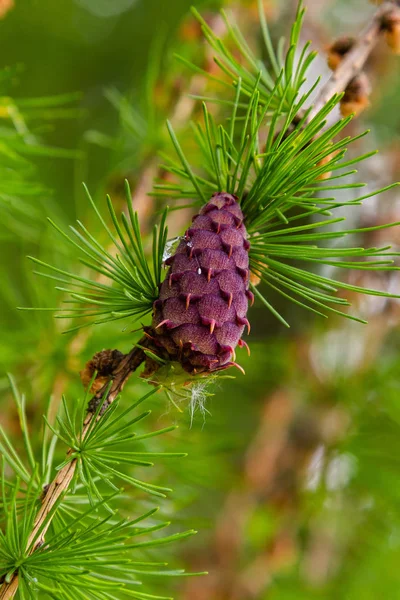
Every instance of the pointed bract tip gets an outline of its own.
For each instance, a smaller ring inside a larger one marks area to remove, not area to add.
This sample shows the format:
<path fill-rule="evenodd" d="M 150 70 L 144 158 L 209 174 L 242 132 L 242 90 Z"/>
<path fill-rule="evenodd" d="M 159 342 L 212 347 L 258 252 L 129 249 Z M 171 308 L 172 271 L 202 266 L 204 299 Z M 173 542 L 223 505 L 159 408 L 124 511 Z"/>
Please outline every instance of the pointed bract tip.
<path fill-rule="evenodd" d="M 228 363 L 227 362 L 227 366 L 231 366 L 235 367 L 241 371 L 244 376 L 245 374 L 245 370 L 237 363 L 232 361 Z"/>
<path fill-rule="evenodd" d="M 245 347 L 248 353 L 248 357 L 249 356 L 251 355 L 251 351 L 249 345 L 244 340 L 240 339 L 238 343 L 239 347 L 241 348 Z"/>

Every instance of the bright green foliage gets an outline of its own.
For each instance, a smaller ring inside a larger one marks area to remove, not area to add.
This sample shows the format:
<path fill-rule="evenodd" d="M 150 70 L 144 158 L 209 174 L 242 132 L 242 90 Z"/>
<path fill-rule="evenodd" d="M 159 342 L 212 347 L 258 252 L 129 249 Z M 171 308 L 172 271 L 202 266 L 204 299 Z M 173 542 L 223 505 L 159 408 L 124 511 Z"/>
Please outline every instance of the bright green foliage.
<path fill-rule="evenodd" d="M 91 279 L 61 270 L 32 257 L 35 263 L 50 269 L 58 275 L 39 274 L 57 281 L 70 284 L 74 288 L 56 287 L 60 291 L 68 293 L 71 299 L 65 301 L 69 306 L 60 312 L 58 318 L 95 317 L 91 322 L 98 323 L 130 317 L 141 318 L 151 311 L 153 303 L 158 297 L 158 287 L 161 282 L 163 253 L 167 239 L 167 228 L 165 224 L 167 211 L 165 211 L 159 226 L 155 226 L 153 232 L 153 244 L 152 269 L 149 265 L 145 253 L 137 215 L 132 208 L 130 188 L 127 182 L 125 188 L 129 217 L 129 221 L 124 212 L 121 216 L 122 228 L 119 222 L 109 196 L 107 200 L 109 212 L 116 231 L 116 236 L 104 220 L 87 191 L 88 198 L 97 216 L 112 242 L 117 254 L 109 250 L 95 239 L 81 222 L 78 222 L 79 230 L 70 226 L 74 238 L 65 234 L 53 223 L 54 227 L 87 258 L 82 258 L 81 263 L 93 271 L 95 276 Z M 114 286 L 107 285 L 98 280 L 101 276 L 106 277 Z"/>
<path fill-rule="evenodd" d="M 239 194 L 251 237 L 251 270 L 263 280 L 253 291 L 260 301 L 251 314 L 254 333 L 251 358 L 240 356 L 247 375 L 232 382 L 219 381 L 210 395 L 201 380 L 181 395 L 168 387 L 169 371 L 162 385 L 184 409 L 188 400 L 207 400 L 208 421 L 192 420 L 185 410 L 178 415 L 139 379 L 127 386 L 123 403 L 117 401 L 83 441 L 81 435 L 87 397 L 72 403 L 64 400 L 58 421 L 46 417 L 52 429 L 39 427 L 44 402 L 51 394 L 53 409 L 61 386 L 68 398 L 78 398 L 77 372 L 86 359 L 101 348 L 134 344 L 129 327 L 134 319 L 148 318 L 162 278 L 162 256 L 167 234 L 164 222 L 155 235 L 154 254 L 130 211 L 119 221 L 110 202 L 108 217 L 101 216 L 96 199 L 104 193 L 103 184 L 118 166 L 131 181 L 139 179 L 144 162 L 165 140 L 149 91 L 158 75 L 155 65 L 140 107 L 130 105 L 129 94 L 112 91 L 106 96 L 119 111 L 122 134 L 116 141 L 90 132 L 85 138 L 111 149 L 106 171 L 92 169 L 101 186 L 90 185 L 94 200 L 79 205 L 81 224 L 67 239 L 70 247 L 83 253 L 82 265 L 71 268 L 72 259 L 52 242 L 29 249 L 37 264 L 53 269 L 42 274 L 56 282 L 66 302 L 56 309 L 59 317 L 67 317 L 69 331 L 82 326 L 81 316 L 104 325 L 63 336 L 46 321 L 46 313 L 20 312 L 20 327 L 10 326 L 10 336 L 2 336 L 0 355 L 30 389 L 28 407 L 14 384 L 16 412 L 10 406 L 7 382 L 2 378 L 4 429 L 0 436 L 0 449 L 4 462 L 1 500 L 0 575 L 10 576 L 18 565 L 21 580 L 16 599 L 148 599 L 172 595 L 173 584 L 162 577 L 184 574 L 166 567 L 172 553 L 184 555 L 189 568 L 206 557 L 218 578 L 220 565 L 216 557 L 225 525 L 237 543 L 237 562 L 231 564 L 232 587 L 261 572 L 260 561 L 289 537 L 295 540 L 286 566 L 275 568 L 272 555 L 265 587 L 252 595 L 259 600 L 363 599 L 391 598 L 398 587 L 399 532 L 398 397 L 398 336 L 395 329 L 385 338 L 385 326 L 396 321 L 395 309 L 381 312 L 369 329 L 347 322 L 338 336 L 336 313 L 348 315 L 343 293 L 364 292 L 392 297 L 369 288 L 376 286 L 397 291 L 391 251 L 384 241 L 379 247 L 364 249 L 365 238 L 386 226 L 338 228 L 346 210 L 353 220 L 370 194 L 358 198 L 359 183 L 354 183 L 354 166 L 373 153 L 357 158 L 345 154 L 348 146 L 362 137 L 337 141 L 348 119 L 326 128 L 325 122 L 339 99 L 335 98 L 309 122 L 306 108 L 316 87 L 299 89 L 314 54 L 299 47 L 299 32 L 303 13 L 300 7 L 287 54 L 281 42 L 275 54 L 261 13 L 264 48 L 254 54 L 234 25 L 227 40 L 219 41 L 203 21 L 205 33 L 227 78 L 209 76 L 212 92 L 204 92 L 203 122 L 188 133 L 170 130 L 179 161 L 164 157 L 177 182 L 157 182 L 155 195 L 168 198 L 186 198 L 196 209 L 221 187 Z M 59 225 L 56 202 L 43 205 L 42 193 L 28 197 L 28 192 L 45 188 L 29 159 L 25 136 L 14 149 L 18 160 L 9 172 L 21 190 L 0 198 L 5 235 L 15 235 L 15 243 L 41 239 L 46 213 Z M 72 488 L 56 507 L 44 546 L 29 558 L 25 546 L 43 490 L 64 463 L 67 446 L 74 450 L 67 460 L 77 460 L 79 466 Z M 11 289 L 12 266 L 5 251 L 2 293 L 9 305 L 56 306 L 47 286 L 38 278 L 38 293 L 28 274 L 23 288 Z M 48 119 L 71 115 L 63 106 L 51 108 L 35 108 L 35 100 L 14 102 L 39 141 L 42 132 L 32 127 L 33 118 Z M 305 447 L 326 452 L 317 470 L 321 479 L 316 488 L 307 487 L 312 468 L 308 463 L 291 469 L 290 459 L 301 457 Z M 248 467 L 255 464 L 262 476 L 265 455 L 279 466 L 271 485 L 257 488 Z M 332 489 L 332 467 L 344 456 L 353 466 L 346 481 Z M 193 525 L 203 533 L 193 546 L 162 545 L 191 535 Z M 290 450 L 283 465 L 268 454 L 274 441 Z M 273 501 L 274 488 L 282 486 L 290 498 L 289 510 Z M 320 588 L 312 576 L 331 550 L 331 558 Z M 263 303 L 286 325 L 287 314 L 294 329 L 285 333 L 263 308 Z M 351 270 L 371 276 L 353 285 L 340 278 Z M 322 340 L 313 328 L 313 315 L 333 313 L 328 323 L 318 320 Z M 171 438 L 159 435 L 173 428 L 165 425 L 177 418 L 183 425 Z M 15 127 L 7 117 L 6 125 L 7 147 L 13 148 Z M 161 530 L 169 520 L 176 522 L 173 531 L 190 531 L 165 537 Z M 332 352 L 341 357 L 331 378 L 327 374 Z M 306 320 L 289 301 L 312 310 Z M 279 405 L 278 415 L 263 423 L 272 405 Z M 228 521 L 232 499 L 238 499 L 234 521 Z M 55 197 L 68 196 L 62 177 Z M 324 438 L 312 439 L 314 420 Z M 12 428 L 19 418 L 22 434 L 19 440 Z M 351 367 L 364 348 L 364 364 Z M 189 451 L 187 460 L 175 460 L 183 449 Z M 154 494 L 163 514 L 157 519 Z M 172 452 L 163 452 L 167 440 L 172 442 Z M 103 41 L 97 45 L 97 59 L 103 53 Z M 293 117 L 301 112 L 301 120 L 292 128 Z M 284 419 L 292 410 L 293 415 L 285 430 Z M 132 53 L 131 31 L 125 47 Z M 116 319 L 126 320 L 123 334 Z M 151 3 L 137 3 L 147 12 Z M 313 373 L 319 358 L 322 371 Z M 166 491 L 172 487 L 178 490 L 172 497 Z M 78 172 L 77 182 L 88 177 Z"/>
<path fill-rule="evenodd" d="M 397 225 L 393 223 L 366 229 L 331 229 L 338 223 L 345 220 L 344 216 L 319 220 L 320 215 L 330 217 L 339 209 L 362 205 L 363 201 L 393 188 L 394 184 L 352 200 L 340 201 L 328 195 L 332 191 L 349 192 L 364 185 L 346 180 L 357 172 L 348 169 L 369 158 L 373 153 L 345 160 L 348 147 L 362 136 L 338 138 L 352 118 L 343 118 L 327 128 L 327 118 L 341 98 L 336 95 L 310 120 L 311 107 L 304 109 L 318 82 L 306 92 L 301 92 L 305 77 L 314 55 L 308 52 L 308 44 L 301 50 L 298 46 L 303 13 L 300 7 L 292 31 L 290 47 L 285 58 L 275 56 L 271 50 L 268 31 L 260 10 L 265 48 L 272 66 L 272 73 L 251 52 L 237 27 L 228 26 L 229 33 L 246 64 L 246 68 L 232 55 L 225 43 L 218 39 L 199 16 L 208 41 L 217 55 L 216 63 L 233 80 L 234 96 L 225 123 L 218 124 L 203 103 L 204 124 L 196 123 L 192 128 L 198 148 L 203 157 L 201 174 L 192 167 L 170 124 L 170 135 L 180 162 L 167 159 L 166 168 L 184 183 L 155 184 L 155 195 L 197 199 L 193 206 L 206 202 L 216 191 L 225 191 L 237 195 L 241 204 L 251 244 L 251 270 L 271 289 L 301 306 L 324 317 L 330 312 L 365 322 L 330 305 L 349 306 L 350 302 L 335 295 L 339 289 L 375 295 L 390 295 L 383 292 L 350 285 L 311 271 L 309 266 L 330 267 L 359 270 L 398 270 L 392 264 L 397 252 L 390 252 L 390 247 L 376 248 L 340 247 L 333 242 L 342 238 Z M 262 293 L 253 286 L 254 293 L 284 324 L 289 325 Z M 296 66 L 293 57 L 297 49 L 301 54 Z M 306 262 L 306 268 L 299 267 L 299 261 Z"/>
<path fill-rule="evenodd" d="M 44 144 L 35 130 L 38 124 L 48 120 L 76 118 L 80 112 L 73 106 L 69 108 L 68 104 L 75 103 L 79 95 L 71 94 L 38 98 L 14 99 L 8 95 L 13 82 L 18 74 L 18 69 L 7 68 L 0 71 L 0 206 L 2 213 L 2 222 L 9 232 L 23 235 L 25 239 L 34 239 L 38 234 L 32 226 L 32 219 L 38 224 L 42 216 L 42 211 L 49 208 L 42 198 L 50 193 L 38 179 L 38 175 L 32 158 L 40 156 L 55 158 L 75 158 L 80 155 L 77 151 L 53 147 Z"/>
<path fill-rule="evenodd" d="M 20 419 L 25 449 L 26 459 L 22 458 L 5 432 L 0 430 L 0 450 L 3 456 L 0 543 L 0 577 L 9 581 L 16 568 L 19 574 L 19 595 L 21 599 L 42 597 L 70 599 L 85 598 L 120 599 L 120 593 L 132 598 L 162 598 L 137 591 L 142 577 L 184 575 L 182 570 L 165 570 L 165 564 L 152 562 L 141 555 L 141 550 L 170 543 L 196 533 L 192 531 L 164 536 L 152 535 L 171 524 L 166 522 L 142 525 L 143 520 L 148 522 L 157 511 L 156 506 L 137 518 L 120 519 L 112 508 L 121 492 L 111 480 L 119 481 L 157 496 L 164 496 L 163 492 L 171 490 L 140 481 L 122 470 L 123 464 L 132 467 L 152 466 L 151 458 L 174 458 L 186 455 L 179 453 L 155 453 L 137 450 L 142 440 L 171 431 L 172 427 L 135 436 L 135 425 L 150 413 L 145 412 L 132 419 L 131 413 L 157 390 L 151 392 L 123 411 L 119 411 L 117 400 L 101 420 L 93 419 L 84 439 L 82 437 L 83 423 L 88 400 L 87 395 L 73 405 L 72 411 L 64 399 L 64 416 L 57 418 L 58 431 L 46 421 L 49 428 L 44 430 L 41 463 L 36 462 L 27 428 L 24 399 L 10 379 Z M 32 541 L 28 542 L 40 504 L 43 486 L 68 462 L 78 460 L 77 477 L 72 489 L 56 503 Z M 72 448 L 67 460 L 54 468 L 53 463 L 57 440 Z M 46 537 L 46 543 L 31 555 L 29 551 L 38 539 L 45 526 L 52 523 Z M 112 496 L 99 493 L 103 483 L 114 490 Z M 15 477 L 9 479 L 5 467 L 13 469 Z M 145 541 L 136 541 L 137 536 L 145 536 Z M 49 429 L 54 435 L 48 440 Z"/>
<path fill-rule="evenodd" d="M 261 104 L 266 107 L 269 115 L 275 117 L 282 114 L 290 114 L 301 87 L 305 83 L 307 71 L 316 56 L 316 52 L 309 52 L 310 43 L 305 44 L 299 59 L 295 58 L 300 45 L 300 37 L 305 11 L 300 1 L 297 13 L 292 29 L 288 49 L 284 52 L 286 44 L 284 39 L 280 40 L 277 52 L 273 47 L 264 12 L 263 0 L 258 0 L 261 31 L 264 45 L 263 49 L 269 64 L 265 64 L 265 59 L 255 55 L 237 25 L 231 22 L 224 11 L 220 11 L 228 32 L 229 45 L 220 39 L 201 16 L 195 8 L 191 10 L 200 23 L 205 37 L 215 55 L 214 60 L 224 74 L 236 85 L 240 79 L 242 83 L 242 92 L 245 97 L 240 105 L 242 109 L 247 107 L 255 89 L 259 91 Z M 230 84 L 215 77 L 178 56 L 182 63 L 200 72 L 206 77 L 218 84 L 224 83 L 229 89 Z M 233 103 L 229 99 L 211 98 L 203 98 L 211 102 Z"/>
<path fill-rule="evenodd" d="M 301 51 L 299 39 L 304 13 L 300 5 L 292 32 L 289 48 L 285 57 L 273 54 L 266 24 L 261 15 L 264 44 L 271 63 L 271 73 L 251 52 L 237 27 L 228 25 L 229 34 L 247 66 L 243 66 L 222 41 L 217 38 L 198 15 L 209 43 L 220 58 L 215 61 L 233 80 L 234 100 L 230 100 L 231 110 L 219 125 L 203 103 L 204 124 L 193 125 L 193 135 L 203 158 L 201 175 L 191 165 L 170 123 L 168 129 L 180 163 L 168 159 L 166 169 L 185 182 L 155 184 L 155 195 L 195 199 L 193 206 L 206 202 L 214 192 L 223 191 L 238 195 L 252 246 L 250 253 L 252 271 L 269 288 L 299 305 L 323 317 L 335 313 L 362 322 L 366 321 L 341 310 L 351 302 L 336 295 L 338 289 L 385 296 L 390 294 L 344 283 L 310 270 L 309 266 L 377 270 L 391 270 L 394 254 L 389 248 L 338 247 L 332 243 L 346 236 L 365 233 L 366 229 L 331 229 L 345 217 L 329 218 L 338 209 L 361 205 L 363 201 L 392 188 L 395 184 L 352 200 L 339 201 L 327 194 L 335 190 L 350 191 L 364 185 L 345 180 L 356 172 L 348 169 L 375 153 L 344 160 L 349 145 L 361 137 L 347 137 L 334 141 L 343 131 L 352 118 L 345 118 L 326 128 L 326 119 L 340 100 L 336 95 L 310 120 L 310 109 L 304 108 L 318 82 L 303 94 L 302 87 L 314 55 L 308 51 L 308 43 Z M 140 318 L 151 311 L 162 277 L 163 250 L 166 242 L 165 213 L 161 222 L 159 235 L 155 229 L 153 240 L 153 273 L 149 271 L 141 240 L 139 225 L 131 206 L 129 187 L 125 187 L 130 221 L 122 214 L 122 231 L 109 198 L 108 208 L 118 236 L 113 235 L 90 197 L 92 205 L 118 252 L 116 257 L 90 235 L 83 225 L 78 224 L 88 239 L 71 227 L 79 242 L 67 238 L 90 258 L 82 263 L 116 283 L 113 287 L 89 278 L 63 272 L 53 278 L 62 282 L 69 278 L 77 289 L 57 288 L 70 294 L 69 307 L 62 311 L 61 317 L 96 317 L 95 323 L 130 317 Z M 256 297 L 285 325 L 290 326 L 266 295 L 252 286 Z M 300 59 L 294 60 L 295 51 L 300 51 Z M 397 224 L 372 227 L 376 230 Z M 299 261 L 306 262 L 306 268 L 299 266 Z"/>
<path fill-rule="evenodd" d="M 148 459 L 157 457 L 166 458 L 171 457 L 175 458 L 185 456 L 181 453 L 155 453 L 138 450 L 141 441 L 174 430 L 174 426 L 145 434 L 137 435 L 134 430 L 134 425 L 149 416 L 151 410 L 135 415 L 137 407 L 155 393 L 156 388 L 121 412 L 118 399 L 110 406 L 102 418 L 97 419 L 104 403 L 100 403 L 85 435 L 83 435 L 85 417 L 88 398 L 84 397 L 80 404 L 75 403 L 71 414 L 64 398 L 63 402 L 65 415 L 63 419 L 57 418 L 59 431 L 57 431 L 47 422 L 48 426 L 59 439 L 72 449 L 66 461 L 58 467 L 59 469 L 72 460 L 77 460 L 79 479 L 87 489 L 90 499 L 102 499 L 97 482 L 103 482 L 114 490 L 119 490 L 111 481 L 116 478 L 155 496 L 165 497 L 165 492 L 171 492 L 171 489 L 150 484 L 133 477 L 123 471 L 119 465 L 128 465 L 142 467 L 151 467 L 155 465 Z"/>
<path fill-rule="evenodd" d="M 18 479 L 6 494 L 3 488 L 3 504 L 7 516 L 0 537 L 0 575 L 8 582 L 17 567 L 19 575 L 19 595 L 21 599 L 41 597 L 70 599 L 83 598 L 120 598 L 121 591 L 127 597 L 142 599 L 147 598 L 167 598 L 136 591 L 141 584 L 140 577 L 184 575 L 183 571 L 167 571 L 164 564 L 137 559 L 141 549 L 167 544 L 194 535 L 193 531 L 140 541 L 136 541 L 137 536 L 145 536 L 164 529 L 169 523 L 160 523 L 144 526 L 138 524 L 153 516 L 157 508 L 135 519 L 116 520 L 113 513 L 104 514 L 102 507 L 105 501 L 98 503 L 84 511 L 75 518 L 60 521 L 51 534 L 46 536 L 46 545 L 30 554 L 27 544 L 39 503 L 39 494 L 33 495 L 34 475 L 25 489 L 20 490 Z M 16 495 L 22 491 L 26 496 L 18 511 Z M 57 504 L 49 514 L 49 521 L 58 508 Z M 115 496 L 106 499 L 111 501 Z"/>
<path fill-rule="evenodd" d="M 335 209 L 362 204 L 363 200 L 392 188 L 394 185 L 351 201 L 342 202 L 320 195 L 333 189 L 349 190 L 363 185 L 353 183 L 330 186 L 329 182 L 355 173 L 350 171 L 326 179 L 326 185 L 319 182 L 319 178 L 329 172 L 344 169 L 368 157 L 369 155 L 346 161 L 340 160 L 344 155 L 346 146 L 354 140 L 346 138 L 332 145 L 331 139 L 346 127 L 350 119 L 345 119 L 324 131 L 325 117 L 339 101 L 335 98 L 306 126 L 306 115 L 291 134 L 284 138 L 293 116 L 297 114 L 304 101 L 292 107 L 291 116 L 280 133 L 275 135 L 275 123 L 271 123 L 265 153 L 261 150 L 258 139 L 266 114 L 264 108 L 258 121 L 252 120 L 252 115 L 260 113 L 259 92 L 254 90 L 244 122 L 240 122 L 241 138 L 235 147 L 235 122 L 238 106 L 236 101 L 230 120 L 233 129 L 218 128 L 204 105 L 205 127 L 197 126 L 199 146 L 204 155 L 210 181 L 194 174 L 172 130 L 171 135 L 182 164 L 183 170 L 178 165 L 168 166 L 170 171 L 187 179 L 193 187 L 156 185 L 156 190 L 169 195 L 200 198 L 205 202 L 215 191 L 224 190 L 236 194 L 240 199 L 251 241 L 251 269 L 270 287 L 304 307 L 326 317 L 318 308 L 338 312 L 328 304 L 350 305 L 347 301 L 334 295 L 339 287 L 358 292 L 385 295 L 381 292 L 363 289 L 330 279 L 304 269 L 286 264 L 286 260 L 298 261 L 344 268 L 380 270 L 397 269 L 391 266 L 395 253 L 388 248 L 324 247 L 321 243 L 363 233 L 366 229 L 330 230 L 331 226 L 343 221 L 344 217 L 316 221 L 315 216 L 330 216 Z M 279 317 L 278 313 L 254 287 L 255 294 Z M 376 230 L 397 225 L 393 223 L 370 229 Z M 332 158 L 321 166 L 317 165 L 332 153 Z M 381 260 L 358 260 L 370 258 L 385 258 Z M 339 311 L 341 315 L 352 318 L 350 314 Z M 240 94 L 241 84 L 239 79 L 237 98 Z M 323 227 L 329 228 L 327 232 L 318 232 Z M 292 226 L 295 221 L 301 224 Z"/>

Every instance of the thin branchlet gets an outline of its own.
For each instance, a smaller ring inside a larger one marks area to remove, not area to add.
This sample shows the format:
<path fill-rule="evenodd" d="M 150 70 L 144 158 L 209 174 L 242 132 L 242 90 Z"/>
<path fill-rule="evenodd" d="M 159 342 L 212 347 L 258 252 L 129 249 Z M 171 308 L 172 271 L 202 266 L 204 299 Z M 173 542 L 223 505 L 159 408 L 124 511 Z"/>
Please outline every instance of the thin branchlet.
<path fill-rule="evenodd" d="M 383 29 L 382 25 L 384 21 L 385 15 L 393 11 L 394 6 L 392 2 L 384 2 L 377 10 L 368 24 L 351 46 L 350 50 L 346 52 L 344 57 L 340 64 L 331 77 L 321 90 L 307 119 L 310 120 L 330 101 L 333 96 L 342 94 L 346 89 L 353 78 L 361 72 L 371 53 L 377 44 L 381 36 Z"/>
<path fill-rule="evenodd" d="M 88 405 L 88 412 L 83 425 L 82 439 L 84 439 L 94 418 L 100 419 L 110 405 L 122 391 L 127 381 L 132 374 L 145 361 L 145 354 L 144 350 L 148 344 L 148 339 L 145 335 L 137 345 L 127 354 L 122 356 L 110 375 L 109 380 L 92 398 Z M 34 522 L 34 525 L 27 542 L 27 549 L 30 555 L 43 545 L 46 533 L 51 523 L 55 505 L 69 488 L 75 474 L 77 466 L 77 458 L 72 458 L 57 474 L 54 480 L 44 488 L 41 500 L 41 505 Z M 14 597 L 18 589 L 18 571 L 11 576 L 8 582 L 4 582 L 0 589 L 0 600 L 10 600 Z M 67 457 L 72 455 L 73 449 L 68 449 Z M 98 409 L 101 404 L 101 410 Z"/>

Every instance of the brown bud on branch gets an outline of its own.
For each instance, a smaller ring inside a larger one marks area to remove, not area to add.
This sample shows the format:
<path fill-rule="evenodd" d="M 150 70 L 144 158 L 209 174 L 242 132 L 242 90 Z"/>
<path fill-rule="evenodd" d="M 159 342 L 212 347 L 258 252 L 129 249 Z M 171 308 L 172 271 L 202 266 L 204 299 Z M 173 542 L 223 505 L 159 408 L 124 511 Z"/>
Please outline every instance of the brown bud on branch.
<path fill-rule="evenodd" d="M 109 381 L 112 375 L 124 356 L 119 350 L 104 350 L 95 354 L 91 360 L 87 362 L 84 369 L 79 373 L 85 389 L 89 386 L 96 372 L 96 376 L 89 391 L 95 394 L 103 388 Z"/>
<path fill-rule="evenodd" d="M 323 87 L 309 115 L 309 121 L 319 112 L 334 95 L 339 94 L 346 90 L 351 81 L 362 72 L 366 62 L 377 43 L 382 33 L 382 22 L 384 18 L 397 8 L 392 3 L 387 1 L 382 3 L 366 28 L 357 39 L 350 50 L 346 53 L 330 79 Z"/>
<path fill-rule="evenodd" d="M 344 57 L 353 47 L 355 43 L 355 38 L 347 36 L 343 36 L 334 41 L 334 43 L 327 49 L 327 59 L 328 65 L 333 72 L 338 68 L 342 61 Z"/>
<path fill-rule="evenodd" d="M 371 90 L 371 88 L 368 76 L 364 73 L 360 73 L 350 81 L 340 102 L 340 108 L 342 116 L 346 117 L 352 114 L 358 116 L 369 104 L 369 97 Z"/>
<path fill-rule="evenodd" d="M 381 22 L 382 31 L 384 32 L 384 36 L 387 43 L 394 53 L 398 55 L 400 54 L 400 8 L 395 5 L 392 9 L 383 15 Z"/>

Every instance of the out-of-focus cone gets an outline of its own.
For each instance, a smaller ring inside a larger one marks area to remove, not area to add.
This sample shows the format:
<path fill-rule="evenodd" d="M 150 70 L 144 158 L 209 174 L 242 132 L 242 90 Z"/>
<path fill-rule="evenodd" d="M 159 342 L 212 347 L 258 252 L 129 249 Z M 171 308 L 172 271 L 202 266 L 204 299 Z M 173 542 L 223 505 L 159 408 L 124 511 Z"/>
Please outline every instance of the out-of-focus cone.
<path fill-rule="evenodd" d="M 261 276 L 253 271 L 250 271 L 249 280 L 252 285 L 256 287 L 261 283 Z M 257 236 L 260 234 L 256 233 L 255 236 Z"/>
<path fill-rule="evenodd" d="M 14 9 L 14 0 L 0 0 L 0 19 L 4 18 L 13 7 Z"/>
<path fill-rule="evenodd" d="M 256 287 L 257 286 L 261 283 L 261 277 L 258 275 L 252 272 L 250 273 L 250 277 L 249 279 L 251 284 Z"/>
<path fill-rule="evenodd" d="M 353 78 L 348 85 L 346 89 L 343 97 L 340 103 L 340 109 L 342 116 L 346 117 L 352 115 L 358 116 L 365 108 L 369 106 L 369 97 L 371 89 L 369 79 L 365 73 L 361 73 Z"/>
<path fill-rule="evenodd" d="M 319 161 L 317 164 L 318 168 L 326 165 L 333 159 L 336 154 L 337 153 L 332 153 L 327 156 Z M 323 181 L 330 178 L 332 174 L 332 171 L 326 171 L 317 177 L 318 181 Z"/>
<path fill-rule="evenodd" d="M 332 45 L 328 47 L 327 52 L 327 62 L 329 67 L 332 71 L 336 70 L 342 61 L 344 57 L 352 48 L 354 46 L 355 40 L 354 38 L 347 36 L 342 36 L 336 40 Z"/>
<path fill-rule="evenodd" d="M 400 55 L 400 7 L 394 6 L 392 10 L 388 11 L 382 18 L 381 24 L 385 39 L 388 45 L 395 54 Z"/>

